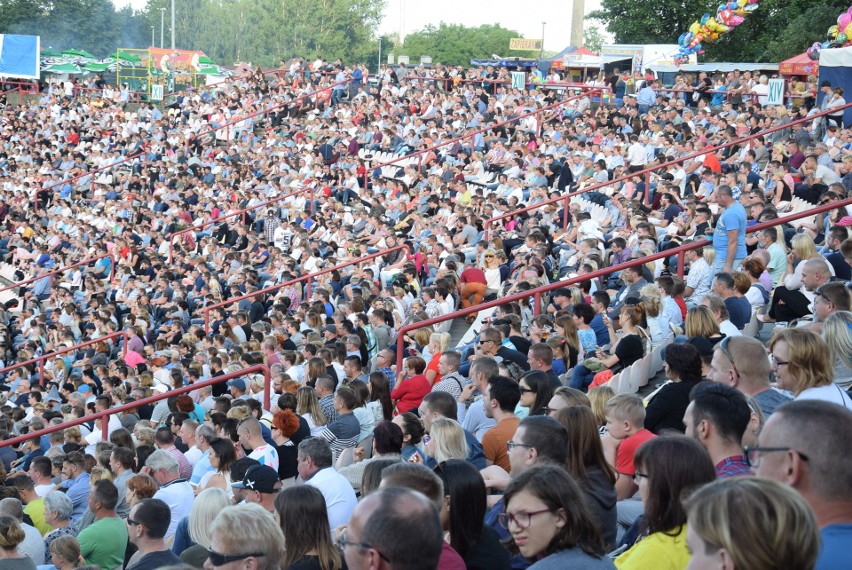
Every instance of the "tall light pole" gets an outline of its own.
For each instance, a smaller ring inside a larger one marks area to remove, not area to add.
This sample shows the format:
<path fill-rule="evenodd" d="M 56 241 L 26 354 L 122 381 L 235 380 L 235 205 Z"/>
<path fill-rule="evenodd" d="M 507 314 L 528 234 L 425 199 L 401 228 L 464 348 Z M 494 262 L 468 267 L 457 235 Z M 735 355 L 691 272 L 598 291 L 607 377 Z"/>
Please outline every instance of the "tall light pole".
<path fill-rule="evenodd" d="M 162 7 L 158 9 L 161 11 L 161 23 L 160 44 L 160 48 L 164 48 L 164 21 L 165 9 L 166 8 Z"/>
<path fill-rule="evenodd" d="M 171 0 L 171 48 L 174 52 L 175 48 L 175 0 Z"/>
<path fill-rule="evenodd" d="M 151 40 L 151 44 L 149 45 L 154 46 L 155 44 L 155 27 L 153 24 L 151 27 L 151 34 L 152 32 Z"/>
<path fill-rule="evenodd" d="M 378 39 L 378 53 L 377 72 L 377 76 L 381 71 L 381 65 L 382 61 L 381 57 L 382 43 L 382 36 L 380 35 Z"/>
<path fill-rule="evenodd" d="M 542 27 L 541 42 L 542 40 L 540 55 L 540 59 L 544 60 L 543 59 L 544 47 L 544 37 L 546 21 L 542 21 Z"/>

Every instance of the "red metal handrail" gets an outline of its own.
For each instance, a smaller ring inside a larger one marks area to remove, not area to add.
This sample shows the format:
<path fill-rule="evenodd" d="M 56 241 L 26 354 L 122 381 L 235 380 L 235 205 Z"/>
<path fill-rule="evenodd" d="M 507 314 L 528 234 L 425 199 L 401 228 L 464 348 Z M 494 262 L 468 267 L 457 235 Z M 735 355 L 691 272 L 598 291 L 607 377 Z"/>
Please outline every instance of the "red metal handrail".
<path fill-rule="evenodd" d="M 132 403 L 122 405 L 56 425 L 54 425 L 0 442 L 0 448 L 16 445 L 20 443 L 72 427 L 91 422 L 119 413 L 132 410 L 141 406 L 155 403 L 161 400 L 189 392 L 235 378 L 258 372 L 264 374 L 264 409 L 270 409 L 270 396 L 271 374 L 269 368 L 265 365 L 253 365 L 240 370 L 203 381 L 174 389 L 170 391 L 138 400 Z M 108 422 L 101 421 L 102 436 L 104 441 L 108 441 Z"/>
<path fill-rule="evenodd" d="M 314 212 L 314 203 L 315 189 L 313 185 L 311 186 L 279 196 L 270 200 L 228 214 L 222 215 L 213 220 L 209 221 L 177 231 L 171 234 L 169 248 L 169 259 L 172 260 L 174 242 L 177 237 L 191 232 L 195 232 L 216 224 L 220 223 L 224 220 L 232 218 L 241 215 L 245 215 L 247 212 L 266 207 L 287 198 L 290 198 L 308 191 L 310 191 L 310 211 Z"/>
<path fill-rule="evenodd" d="M 210 318 L 210 312 L 214 309 L 221 308 L 238 302 L 246 299 L 276 291 L 293 284 L 307 280 L 306 293 L 310 298 L 312 279 L 317 276 L 337 271 L 350 266 L 357 265 L 372 259 L 383 256 L 394 251 L 405 250 L 409 256 L 412 254 L 411 248 L 406 244 L 401 244 L 375 253 L 366 255 L 361 257 L 356 260 L 344 263 L 331 267 L 322 269 L 311 274 L 304 275 L 292 280 L 271 286 L 270 287 L 249 293 L 210 305 L 203 308 L 205 325 L 205 332 L 209 334 Z"/>
<path fill-rule="evenodd" d="M 39 383 L 44 386 L 44 362 L 49 359 L 69 353 L 81 348 L 109 340 L 112 340 L 118 337 L 122 337 L 124 341 L 123 346 L 123 355 L 126 356 L 127 350 L 127 344 L 129 336 L 125 330 L 120 330 L 92 340 L 86 341 L 77 345 L 45 354 L 33 359 L 8 366 L 4 368 L 0 369 L 0 374 L 4 373 L 34 364 L 38 364 L 39 372 Z"/>
<path fill-rule="evenodd" d="M 410 331 L 441 323 L 454 318 L 471 314 L 508 303 L 534 297 L 534 311 L 536 315 L 540 313 L 541 295 L 555 289 L 571 286 L 588 280 L 604 277 L 627 268 L 643 265 L 649 262 L 678 255 L 678 275 L 683 275 L 685 252 L 713 244 L 711 240 L 702 240 L 639 258 L 630 260 L 624 263 L 604 268 L 588 273 L 534 288 L 523 292 L 458 310 L 454 312 L 404 326 L 397 332 L 396 345 L 397 371 L 402 370 L 404 336 Z M 752 233 L 799 219 L 822 213 L 852 204 L 852 197 L 832 203 L 817 206 L 809 210 L 795 213 L 746 228 L 746 233 Z"/>
<path fill-rule="evenodd" d="M 57 274 L 63 273 L 68 270 L 95 262 L 108 257 L 112 257 L 111 253 L 107 253 L 99 256 L 87 259 L 44 274 L 37 277 L 31 278 L 9 285 L 0 288 L 0 292 L 5 291 L 19 287 L 38 281 L 46 277 L 50 277 Z M 115 261 L 112 262 L 110 276 L 110 282 L 113 278 L 115 273 Z"/>
<path fill-rule="evenodd" d="M 491 226 L 497 222 L 514 217 L 521 213 L 528 212 L 548 205 L 565 202 L 563 213 L 563 231 L 567 229 L 570 198 L 619 183 L 627 181 L 636 176 L 645 176 L 645 188 L 644 201 L 647 206 L 649 202 L 650 190 L 650 176 L 652 172 L 702 156 L 728 147 L 737 145 L 771 133 L 789 128 L 792 124 L 798 124 L 851 107 L 852 103 L 847 103 L 846 105 L 792 121 L 786 124 L 773 127 L 751 135 L 713 147 L 710 147 L 683 157 L 639 170 L 605 182 L 594 184 L 584 189 L 545 200 L 541 202 L 493 217 L 484 222 L 484 239 L 488 239 Z"/>
<path fill-rule="evenodd" d="M 188 148 L 191 141 L 214 133 L 222 129 L 226 129 L 226 143 L 229 144 L 230 134 L 230 127 L 248 119 L 267 114 L 271 111 L 289 106 L 298 101 L 311 98 L 321 93 L 332 89 L 337 86 L 351 83 L 352 79 L 350 78 L 343 81 L 334 83 L 316 88 L 315 90 L 304 94 L 291 100 L 283 102 L 253 113 L 243 116 L 231 121 L 226 122 L 218 127 L 213 128 L 193 135 L 187 138 L 184 145 Z M 365 76 L 364 81 L 367 81 Z"/>
<path fill-rule="evenodd" d="M 403 156 L 395 158 L 387 162 L 368 167 L 364 175 L 364 188 L 368 187 L 368 178 L 371 172 L 384 167 L 389 166 L 416 156 L 419 163 L 423 155 L 436 149 L 450 145 L 468 138 L 472 138 L 474 135 L 484 133 L 492 130 L 498 127 L 521 120 L 534 115 L 538 116 L 542 112 L 554 109 L 568 103 L 592 94 L 596 91 L 602 92 L 603 88 L 588 88 L 587 93 L 580 94 L 565 98 L 558 102 L 518 116 L 508 120 L 472 131 L 466 132 L 460 136 L 448 140 L 427 148 L 419 150 Z M 539 121 L 538 127 L 540 130 L 541 126 Z"/>

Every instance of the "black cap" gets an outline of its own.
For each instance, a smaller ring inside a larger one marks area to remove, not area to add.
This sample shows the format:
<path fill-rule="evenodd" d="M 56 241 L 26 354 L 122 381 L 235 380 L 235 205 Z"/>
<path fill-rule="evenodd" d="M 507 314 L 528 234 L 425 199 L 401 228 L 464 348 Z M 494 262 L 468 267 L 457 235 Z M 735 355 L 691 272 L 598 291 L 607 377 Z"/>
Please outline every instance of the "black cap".
<path fill-rule="evenodd" d="M 263 493 L 274 493 L 280 482 L 277 471 L 271 467 L 264 465 L 254 465 L 247 470 L 242 482 L 232 483 L 232 488 L 247 489 Z"/>

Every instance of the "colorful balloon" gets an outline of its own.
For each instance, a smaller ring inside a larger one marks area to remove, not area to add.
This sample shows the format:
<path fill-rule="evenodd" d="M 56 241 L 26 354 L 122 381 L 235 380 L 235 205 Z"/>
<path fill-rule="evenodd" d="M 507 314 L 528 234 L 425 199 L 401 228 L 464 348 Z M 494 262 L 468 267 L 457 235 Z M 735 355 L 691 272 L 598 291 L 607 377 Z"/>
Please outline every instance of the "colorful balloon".
<path fill-rule="evenodd" d="M 688 31 L 680 35 L 678 42 L 679 50 L 674 59 L 678 65 L 688 62 L 691 55 L 705 53 L 701 45 L 702 41 L 714 42 L 727 33 L 744 22 L 744 18 L 748 13 L 757 9 L 759 5 L 759 0 L 723 0 L 723 3 L 719 4 L 715 14 L 706 13 L 702 15 L 700 19 L 690 24 Z"/>

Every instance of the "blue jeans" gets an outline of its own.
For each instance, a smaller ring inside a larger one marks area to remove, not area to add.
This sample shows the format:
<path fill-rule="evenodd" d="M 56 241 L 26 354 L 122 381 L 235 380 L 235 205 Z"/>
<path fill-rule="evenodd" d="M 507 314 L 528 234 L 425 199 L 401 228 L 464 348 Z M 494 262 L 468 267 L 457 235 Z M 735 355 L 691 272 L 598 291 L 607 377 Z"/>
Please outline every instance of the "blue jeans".
<path fill-rule="evenodd" d="M 584 391 L 587 391 L 588 387 L 592 382 L 596 373 L 596 372 L 591 371 L 582 364 L 578 364 L 573 371 L 569 386 L 572 388 Z"/>

